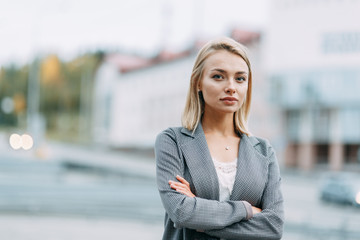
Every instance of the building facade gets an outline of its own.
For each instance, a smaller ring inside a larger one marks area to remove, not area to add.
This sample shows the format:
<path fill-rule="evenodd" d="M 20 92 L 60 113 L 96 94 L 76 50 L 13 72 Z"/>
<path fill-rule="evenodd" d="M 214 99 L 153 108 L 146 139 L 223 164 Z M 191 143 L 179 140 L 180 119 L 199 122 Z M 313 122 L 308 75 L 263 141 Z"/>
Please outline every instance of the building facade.
<path fill-rule="evenodd" d="M 268 29 L 265 50 L 265 69 L 268 78 L 271 83 L 271 100 L 280 107 L 285 129 L 286 147 L 285 165 L 308 170 L 319 167 L 335 170 L 354 169 L 359 169 L 360 161 L 360 24 L 359 26 L 360 16 L 356 13 L 360 6 L 360 0 L 327 1 L 289 0 L 274 0 L 272 3 L 271 18 Z"/>
<path fill-rule="evenodd" d="M 121 69 L 122 64 L 112 58 L 107 58 L 99 69 L 96 80 L 100 85 L 102 81 L 107 85 L 94 90 L 103 92 L 94 95 L 101 97 L 96 101 L 98 108 L 94 115 L 98 120 L 97 131 L 103 137 L 93 136 L 105 145 L 116 148 L 152 148 L 157 134 L 161 131 L 171 126 L 181 126 L 181 117 L 184 106 L 189 85 L 192 68 L 199 48 L 195 49 L 168 61 L 161 60 L 153 64 L 123 73 Z M 265 79 L 262 64 L 262 41 L 260 33 L 234 29 L 230 35 L 235 39 L 248 47 L 249 57 L 252 65 L 253 77 L 253 95 L 249 124 L 250 132 L 254 135 L 269 139 L 278 153 L 280 160 L 282 155 L 281 128 L 282 124 L 279 120 L 279 115 L 273 104 L 269 100 L 269 83 Z M 104 80 L 109 77 L 113 80 Z"/>

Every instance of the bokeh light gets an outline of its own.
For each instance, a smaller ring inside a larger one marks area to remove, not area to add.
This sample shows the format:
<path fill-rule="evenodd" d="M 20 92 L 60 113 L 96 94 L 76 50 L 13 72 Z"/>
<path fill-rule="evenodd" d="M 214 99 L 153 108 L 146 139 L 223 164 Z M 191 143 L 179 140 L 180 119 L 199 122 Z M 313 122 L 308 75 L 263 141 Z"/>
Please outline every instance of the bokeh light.
<path fill-rule="evenodd" d="M 15 133 L 11 135 L 9 140 L 10 144 L 10 145 L 13 149 L 17 150 L 21 148 L 25 149 L 23 150 L 28 150 L 32 148 L 34 143 L 33 139 L 30 135 L 26 134 L 21 135 L 21 136 L 18 134 L 15 134 Z"/>
<path fill-rule="evenodd" d="M 13 112 L 14 108 L 14 101 L 9 97 L 5 97 L 1 102 L 1 108 L 4 113 L 9 114 L 12 112 Z"/>
<path fill-rule="evenodd" d="M 356 196 L 356 203 L 359 204 L 360 204 L 360 192 L 358 192 Z"/>
<path fill-rule="evenodd" d="M 24 150 L 28 150 L 32 148 L 33 146 L 33 139 L 30 135 L 26 134 L 23 134 L 21 137 L 22 143 L 22 147 Z"/>
<path fill-rule="evenodd" d="M 10 142 L 10 146 L 14 149 L 16 150 L 22 147 L 22 137 L 20 135 L 16 134 L 12 134 L 10 137 L 9 142 Z"/>

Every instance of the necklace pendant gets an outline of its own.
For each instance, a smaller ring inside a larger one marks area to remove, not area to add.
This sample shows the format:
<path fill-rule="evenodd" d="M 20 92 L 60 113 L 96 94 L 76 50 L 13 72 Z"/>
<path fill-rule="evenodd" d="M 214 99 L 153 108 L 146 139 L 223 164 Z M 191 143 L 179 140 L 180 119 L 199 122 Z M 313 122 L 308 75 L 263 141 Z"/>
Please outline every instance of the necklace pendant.
<path fill-rule="evenodd" d="M 226 146 L 225 149 L 228 150 L 230 149 L 230 146 Z"/>

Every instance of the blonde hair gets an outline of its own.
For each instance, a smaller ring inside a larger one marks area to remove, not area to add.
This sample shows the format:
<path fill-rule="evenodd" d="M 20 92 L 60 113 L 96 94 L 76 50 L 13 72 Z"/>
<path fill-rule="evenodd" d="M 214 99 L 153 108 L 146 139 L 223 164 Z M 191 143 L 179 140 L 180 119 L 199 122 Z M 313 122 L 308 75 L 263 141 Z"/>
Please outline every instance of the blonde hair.
<path fill-rule="evenodd" d="M 247 51 L 246 47 L 232 39 L 227 37 L 223 37 L 209 42 L 200 49 L 194 64 L 191 76 L 189 89 L 187 95 L 186 103 L 182 117 L 182 126 L 191 131 L 195 131 L 201 119 L 204 107 L 204 101 L 202 95 L 198 91 L 198 86 L 203 74 L 205 60 L 215 52 L 221 50 L 225 50 L 241 57 L 246 63 L 249 69 L 248 82 L 248 87 L 245 100 L 240 109 L 234 113 L 234 128 L 237 133 L 242 133 L 249 135 L 247 124 L 250 109 L 252 84 L 252 77 L 251 66 L 246 51 Z"/>

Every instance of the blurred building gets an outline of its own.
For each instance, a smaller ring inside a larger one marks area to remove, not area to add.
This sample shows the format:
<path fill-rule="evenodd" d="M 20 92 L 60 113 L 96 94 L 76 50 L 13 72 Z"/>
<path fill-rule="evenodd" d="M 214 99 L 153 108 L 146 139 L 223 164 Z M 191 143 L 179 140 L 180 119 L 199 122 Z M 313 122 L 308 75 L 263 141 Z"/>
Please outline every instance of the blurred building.
<path fill-rule="evenodd" d="M 359 166 L 360 154 L 360 31 L 359 0 L 328 1 L 288 0 L 272 0 L 271 20 L 270 20 L 265 49 L 265 68 L 272 85 L 272 99 L 282 110 L 282 115 L 286 130 L 286 165 L 303 169 L 311 169 L 315 167 L 322 167 L 338 170 Z"/>
<path fill-rule="evenodd" d="M 94 88 L 93 117 L 93 140 L 97 143 L 109 145 L 112 138 L 111 134 L 117 126 L 113 121 L 117 121 L 113 117 L 118 115 L 120 109 L 114 102 L 116 102 L 119 95 L 122 95 L 122 88 L 118 85 L 123 82 L 124 74 L 129 71 L 134 71 L 138 69 L 146 68 L 152 64 L 151 60 L 136 56 L 120 54 L 108 54 L 96 72 Z M 142 98 L 138 96 L 139 92 L 133 92 L 134 97 Z M 137 102 L 133 98 L 132 102 Z"/>
<path fill-rule="evenodd" d="M 169 54 L 164 52 L 158 56 L 150 59 L 139 57 L 125 55 L 118 53 L 109 54 L 103 63 L 100 67 L 96 77 L 96 81 L 99 87 L 95 88 L 95 100 L 94 129 L 94 140 L 107 146 L 119 148 L 147 148 L 152 147 L 156 134 L 167 127 L 180 125 L 180 120 L 182 109 L 186 94 L 188 81 L 190 74 L 191 66 L 195 56 L 187 52 L 176 54 Z"/>
<path fill-rule="evenodd" d="M 128 57 L 121 54 L 109 54 L 99 69 L 96 79 L 97 84 L 96 90 L 95 111 L 94 139 L 106 145 L 117 148 L 152 148 L 157 134 L 168 127 L 181 125 L 181 117 L 189 85 L 191 72 L 197 52 L 202 44 L 198 42 L 188 51 L 179 53 L 163 52 L 153 59 L 147 59 L 131 57 L 131 61 Z M 257 32 L 235 29 L 229 34 L 235 39 L 248 47 L 253 70 L 253 99 L 250 120 L 250 131 L 255 135 L 270 139 L 277 149 L 281 149 L 279 129 L 281 125 L 277 116 L 279 116 L 269 101 L 269 89 L 270 85 L 266 82 L 262 68 L 261 34 Z"/>

